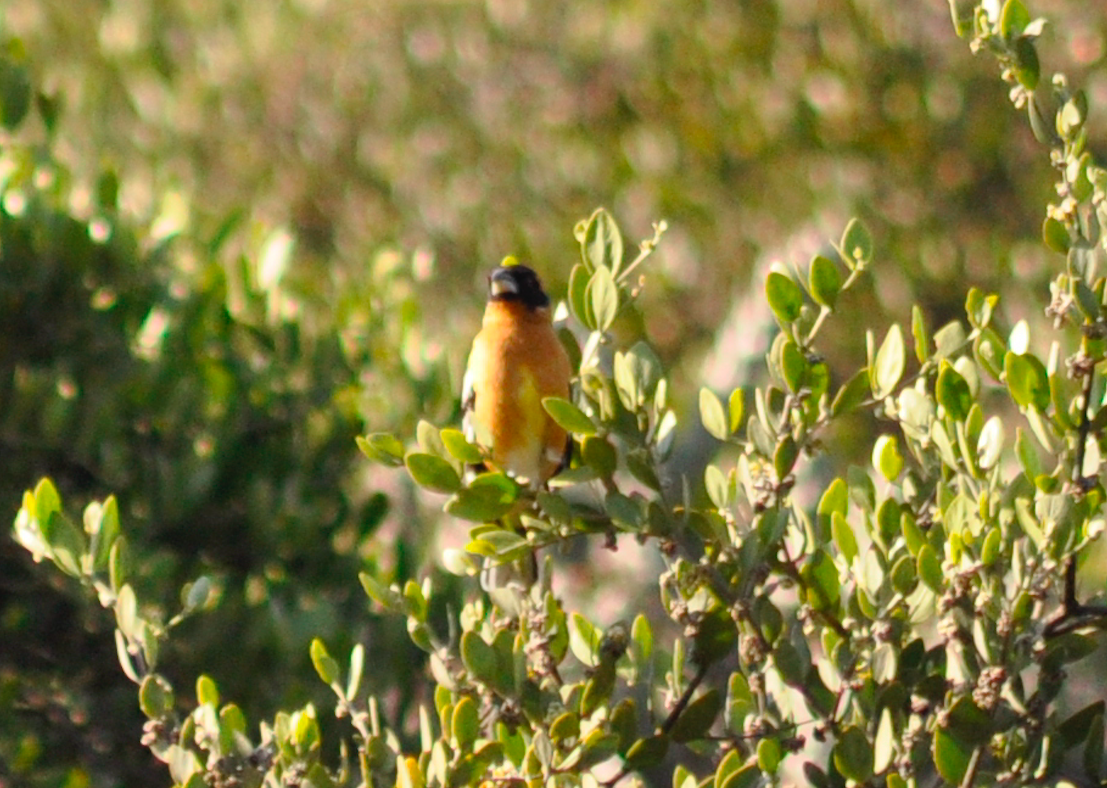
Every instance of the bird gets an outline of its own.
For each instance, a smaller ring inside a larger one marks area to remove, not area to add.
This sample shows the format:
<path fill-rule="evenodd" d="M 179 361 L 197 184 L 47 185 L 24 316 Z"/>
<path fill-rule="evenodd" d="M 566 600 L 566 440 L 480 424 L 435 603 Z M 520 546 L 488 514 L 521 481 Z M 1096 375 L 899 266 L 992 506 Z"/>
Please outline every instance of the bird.
<path fill-rule="evenodd" d="M 499 266 L 488 276 L 488 298 L 480 330 L 473 341 L 464 376 L 462 402 L 464 431 L 468 440 L 482 449 L 489 466 L 536 490 L 546 485 L 550 478 L 567 465 L 571 449 L 571 436 L 547 414 L 541 402 L 546 397 L 570 398 L 571 362 L 553 327 L 550 302 L 534 269 L 517 263 Z"/>
<path fill-rule="evenodd" d="M 474 339 L 466 367 L 462 396 L 463 424 L 466 437 L 483 451 L 486 468 L 503 472 L 534 493 L 570 462 L 572 436 L 551 418 L 541 403 L 545 397 L 570 398 L 572 370 L 569 358 L 553 327 L 550 301 L 535 270 L 518 263 L 498 266 L 488 277 L 488 298 L 480 330 Z M 520 594 L 535 586 L 539 575 L 536 554 L 530 549 L 523 558 L 505 563 L 486 559 L 480 583 L 498 607 L 516 616 L 521 609 Z M 519 516 L 529 496 L 522 496 L 520 503 L 500 520 L 501 526 L 524 532 Z"/>

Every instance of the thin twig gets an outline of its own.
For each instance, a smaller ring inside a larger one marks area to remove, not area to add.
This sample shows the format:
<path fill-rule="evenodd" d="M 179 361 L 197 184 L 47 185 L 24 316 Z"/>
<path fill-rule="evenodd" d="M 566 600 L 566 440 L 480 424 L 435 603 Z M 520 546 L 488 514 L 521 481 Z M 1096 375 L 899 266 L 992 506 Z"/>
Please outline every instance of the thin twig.
<path fill-rule="evenodd" d="M 1074 619 L 1088 613 L 1097 614 L 1095 608 L 1087 608 L 1080 603 L 1076 595 L 1077 572 L 1076 555 L 1069 554 L 1065 560 L 1061 607 L 1051 618 L 1045 628 L 1044 634 L 1051 637 L 1075 628 L 1068 624 Z M 1089 365 L 1084 377 L 1081 394 L 1081 416 L 1078 428 L 1078 440 L 1074 462 L 1072 483 L 1080 495 L 1084 489 L 1084 466 L 1087 441 L 1091 431 L 1092 419 L 1090 412 L 1091 397 L 1094 383 L 1094 365 Z"/>
<path fill-rule="evenodd" d="M 697 670 L 671 711 L 657 731 L 661 734 L 669 734 L 691 700 L 692 696 L 707 674 L 707 664 L 697 665 Z M 633 771 L 630 767 L 624 764 L 620 771 L 608 780 L 601 784 L 607 788 L 611 788 Z"/>

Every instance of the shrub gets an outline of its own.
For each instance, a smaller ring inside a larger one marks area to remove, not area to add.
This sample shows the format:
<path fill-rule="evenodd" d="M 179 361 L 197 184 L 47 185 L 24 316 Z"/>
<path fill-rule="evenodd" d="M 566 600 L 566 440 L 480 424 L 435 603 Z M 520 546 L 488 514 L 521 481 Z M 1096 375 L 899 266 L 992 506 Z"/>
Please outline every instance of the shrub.
<path fill-rule="evenodd" d="M 699 422 L 721 450 L 699 483 L 667 464 L 680 439 L 668 376 L 634 312 L 664 225 L 636 247 L 628 247 L 612 215 L 599 209 L 575 228 L 581 256 L 568 277 L 567 317 L 582 339 L 575 399 L 546 401 L 547 411 L 576 437 L 573 462 L 549 490 L 533 495 L 499 473 L 464 478 L 461 466 L 480 452 L 455 429 L 420 422 L 412 448 L 391 432 L 372 432 L 357 441 L 364 454 L 445 499 L 444 513 L 474 523 L 466 549 L 443 554 L 445 568 L 462 577 L 477 573 L 479 558 L 499 563 L 582 540 L 612 549 L 633 539 L 657 556 L 661 617 L 642 605 L 632 621 L 601 624 L 585 603 L 553 592 L 559 563 L 548 559 L 541 582 L 496 605 L 474 591 L 455 612 L 455 586 L 436 573 L 421 582 L 372 567 L 359 575 L 365 591 L 385 613 L 403 619 L 412 643 L 425 655 L 434 685 L 424 703 L 386 709 L 363 685 L 375 665 L 377 644 L 328 647 L 321 636 L 310 644 L 310 660 L 354 734 L 335 762 L 323 750 L 326 731 L 311 701 L 254 728 L 207 674 L 196 679 L 195 703 L 181 702 L 159 659 L 169 630 L 210 600 L 211 582 L 202 578 L 185 586 L 180 613 L 164 623 L 148 613 L 139 577 L 129 568 L 116 499 L 88 504 L 79 527 L 66 516 L 56 485 L 47 478 L 25 494 L 14 532 L 22 546 L 87 587 L 115 615 L 117 651 L 125 674 L 138 685 L 147 745 L 181 785 L 614 785 L 634 774 L 676 786 L 753 786 L 800 778 L 813 785 L 1048 784 L 1103 781 L 1104 698 L 1068 710 L 1060 698 L 1068 669 L 1094 652 L 1107 607 L 1078 598 L 1078 567 L 1103 528 L 1101 462 L 1107 430 L 1097 369 L 1104 356 L 1105 277 L 1099 276 L 1107 174 L 1087 153 L 1087 99 L 1061 76 L 1042 88 L 1035 40 L 1042 27 L 1017 0 L 998 11 L 951 2 L 956 30 L 998 57 L 1012 96 L 1057 166 L 1059 202 L 1048 209 L 1042 239 L 1063 261 L 1051 284 L 1052 338 L 1033 336 L 1026 321 L 1006 318 L 998 296 L 969 287 L 962 318 L 934 327 L 921 308 L 866 336 L 866 354 L 843 376 L 824 361 L 836 324 L 865 276 L 881 276 L 879 246 L 862 221 L 850 221 L 832 251 L 767 274 L 763 293 L 777 326 L 764 384 L 722 393 L 699 390 Z M 838 461 L 835 427 L 857 409 L 875 417 L 867 468 Z M 498 522 L 524 502 L 523 534 Z"/>

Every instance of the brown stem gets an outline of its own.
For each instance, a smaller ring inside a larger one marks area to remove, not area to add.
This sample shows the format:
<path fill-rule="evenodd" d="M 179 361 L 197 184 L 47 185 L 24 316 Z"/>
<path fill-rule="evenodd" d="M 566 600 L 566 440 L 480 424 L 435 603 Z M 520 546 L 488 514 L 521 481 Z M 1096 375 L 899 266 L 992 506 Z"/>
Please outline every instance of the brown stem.
<path fill-rule="evenodd" d="M 691 700 L 692 696 L 707 675 L 707 664 L 697 666 L 697 671 L 659 729 L 660 734 L 669 734 L 676 724 L 680 716 Z M 607 788 L 614 786 L 632 771 L 625 764 L 616 775 L 601 784 Z"/>
<path fill-rule="evenodd" d="M 1077 572 L 1076 555 L 1069 554 L 1065 560 L 1061 607 L 1046 625 L 1044 634 L 1051 637 L 1075 628 L 1070 621 L 1087 613 L 1096 613 L 1095 608 L 1087 608 L 1078 601 L 1076 594 Z M 1078 427 L 1078 442 L 1074 459 L 1073 480 L 1078 495 L 1084 495 L 1084 464 L 1087 441 L 1091 431 L 1092 419 L 1090 415 L 1091 398 L 1094 380 L 1094 365 L 1089 365 L 1085 373 L 1081 393 L 1081 418 Z"/>

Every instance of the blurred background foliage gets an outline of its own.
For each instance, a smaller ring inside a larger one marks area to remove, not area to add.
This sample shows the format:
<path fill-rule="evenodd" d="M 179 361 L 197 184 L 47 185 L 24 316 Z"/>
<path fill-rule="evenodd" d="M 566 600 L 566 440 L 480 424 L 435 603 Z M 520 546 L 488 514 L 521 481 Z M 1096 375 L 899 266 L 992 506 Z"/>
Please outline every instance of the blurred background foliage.
<path fill-rule="evenodd" d="M 369 688 L 401 716 L 409 711 L 423 672 L 406 637 L 369 613 L 355 578 L 366 567 L 403 581 L 433 561 L 416 497 L 399 480 L 359 461 L 353 437 L 369 428 L 411 433 L 418 417 L 446 424 L 456 413 L 461 367 L 482 306 L 482 276 L 507 253 L 533 263 L 560 295 L 575 253 L 572 224 L 602 202 L 640 238 L 659 217 L 671 227 L 640 303 L 646 332 L 668 366 L 684 413 L 701 383 L 732 387 L 761 355 L 772 324 L 758 284 L 769 262 L 804 259 L 856 213 L 869 224 L 882 252 L 877 288 L 849 295 L 869 326 L 921 302 L 936 326 L 959 312 L 967 283 L 1002 295 L 1007 315 L 1041 324 L 1042 291 L 1051 274 L 1037 231 L 1052 188 L 1048 160 L 1010 104 L 991 60 L 974 58 L 954 34 L 946 5 L 871 0 L 587 3 L 162 0 L 9 0 L 0 13 L 0 509 L 13 516 L 22 490 L 49 473 L 72 505 L 115 492 L 146 584 L 139 598 L 163 600 L 167 619 L 183 582 L 205 573 L 218 591 L 163 667 L 182 687 L 207 670 L 251 717 L 327 694 L 308 669 L 307 642 L 320 635 L 339 653 L 366 642 L 375 662 Z M 0 771 L 9 784 L 161 784 L 165 774 L 138 743 L 141 718 L 111 650 L 111 621 L 58 578 L 39 573 L 4 532 L 0 553 Z M 1107 10 L 1075 0 L 1048 0 L 1030 9 L 1054 22 L 1042 40 L 1044 73 L 1062 69 L 1089 92 L 1093 135 L 1107 106 Z M 863 333 L 838 322 L 842 359 L 863 357 Z M 698 478 L 695 458 L 678 469 Z"/>

